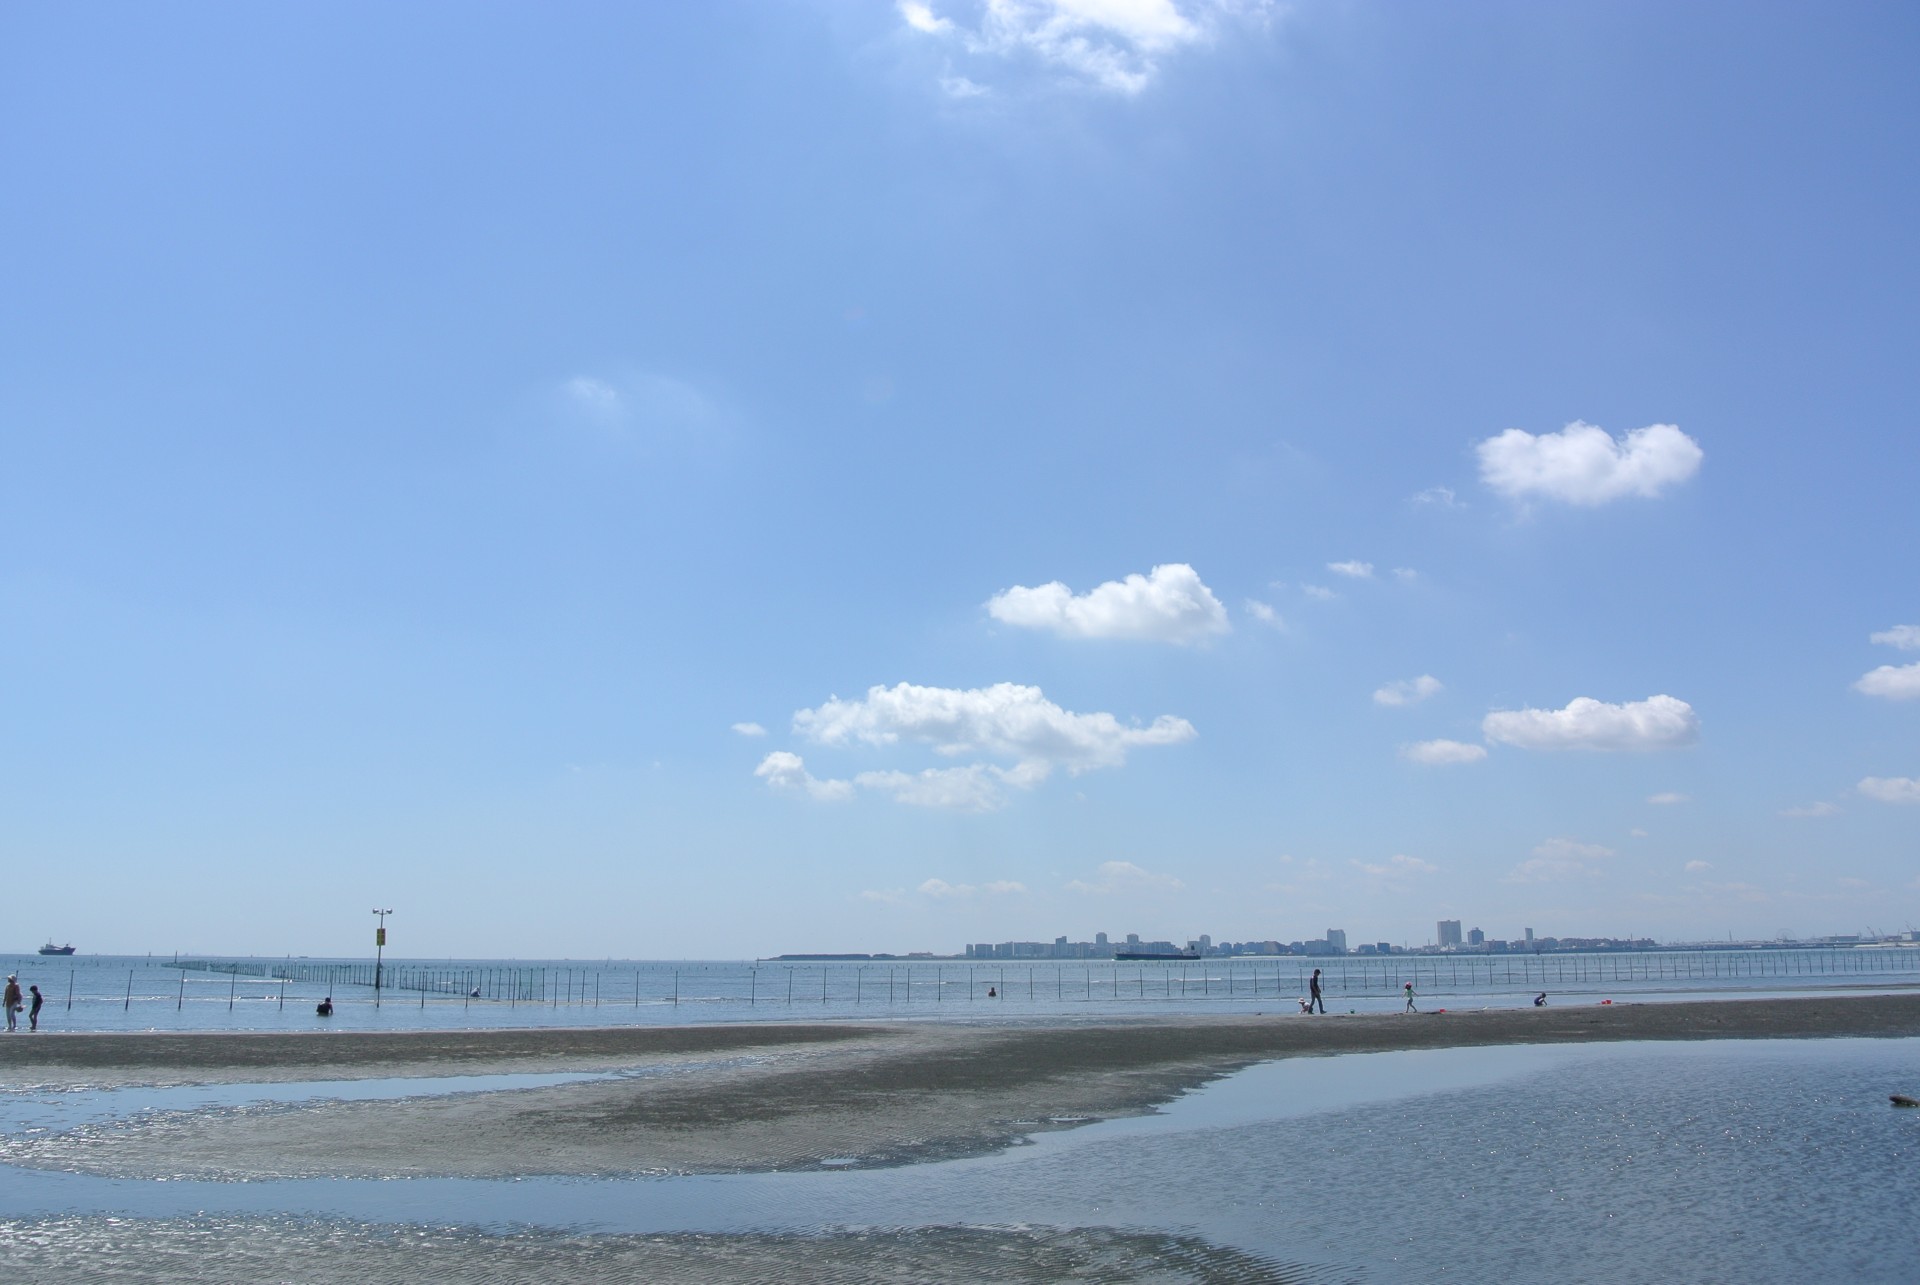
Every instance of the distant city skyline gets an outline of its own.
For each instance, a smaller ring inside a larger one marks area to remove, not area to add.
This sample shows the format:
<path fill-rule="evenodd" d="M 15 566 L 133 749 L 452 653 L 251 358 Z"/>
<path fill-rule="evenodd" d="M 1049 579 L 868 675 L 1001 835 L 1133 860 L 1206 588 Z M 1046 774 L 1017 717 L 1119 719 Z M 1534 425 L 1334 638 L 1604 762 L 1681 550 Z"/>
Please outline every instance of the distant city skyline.
<path fill-rule="evenodd" d="M 1283 6 L 1208 0 L 624 5 L 6 6 L 0 22 L 1 239 L 13 248 L 0 322 L 1 819 L 12 939 L 118 951 L 352 954 L 371 942 L 367 906 L 395 907 L 390 950 L 413 956 L 707 956 L 1085 937 L 1125 921 L 1166 937 L 1424 942 L 1443 918 L 1506 940 L 1525 925 L 1669 940 L 1903 931 L 1920 923 L 1920 461 L 1909 422 L 1920 397 L 1914 5 Z"/>

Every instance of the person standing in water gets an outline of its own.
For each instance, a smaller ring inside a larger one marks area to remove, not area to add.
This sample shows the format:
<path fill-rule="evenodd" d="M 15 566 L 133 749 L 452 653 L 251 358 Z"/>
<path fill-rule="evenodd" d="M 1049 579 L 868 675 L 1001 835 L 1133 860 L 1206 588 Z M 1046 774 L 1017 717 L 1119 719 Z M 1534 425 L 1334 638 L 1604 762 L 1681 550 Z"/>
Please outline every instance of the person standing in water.
<path fill-rule="evenodd" d="M 29 1011 L 30 1031 L 37 1031 L 38 1017 L 44 1002 L 44 998 L 37 985 L 31 985 L 28 989 L 32 997 Z"/>
<path fill-rule="evenodd" d="M 1416 1013 L 1419 1011 L 1415 1005 L 1415 990 L 1412 982 L 1408 982 L 1403 985 L 1406 998 L 1405 1012 L 1412 1012 Z"/>
<path fill-rule="evenodd" d="M 9 974 L 5 983 L 4 992 L 0 992 L 0 1004 L 5 1004 L 6 1028 L 10 1033 L 17 1029 L 17 1016 L 22 1007 L 22 992 L 15 974 Z"/>
<path fill-rule="evenodd" d="M 1317 968 L 1313 971 L 1310 981 L 1310 996 L 1306 1011 L 1310 1013 L 1315 1011 L 1316 1007 L 1321 1015 L 1325 1014 L 1321 977 L 1322 969 Z"/>

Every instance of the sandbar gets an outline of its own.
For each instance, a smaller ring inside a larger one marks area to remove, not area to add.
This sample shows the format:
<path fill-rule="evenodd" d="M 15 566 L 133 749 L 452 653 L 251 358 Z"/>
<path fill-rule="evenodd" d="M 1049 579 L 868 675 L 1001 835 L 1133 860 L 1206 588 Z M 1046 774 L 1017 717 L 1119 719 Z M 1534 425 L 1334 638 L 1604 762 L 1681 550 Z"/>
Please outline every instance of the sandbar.
<path fill-rule="evenodd" d="M 985 1153 L 1046 1130 L 1148 1111 L 1206 1082 L 1267 1059 L 1446 1047 L 1612 1041 L 1920 1036 L 1920 994 L 1596 1005 L 1372 1015 L 1241 1014 L 1086 1021 L 820 1023 L 445 1032 L 250 1034 L 52 1034 L 0 1038 L 0 1082 L 8 1085 L 237 1083 L 569 1071 L 622 1071 L 617 1079 L 370 1101 L 336 1101 L 170 1112 L 0 1142 L 0 1162 L 125 1177 L 248 1180 L 317 1177 L 604 1175 L 737 1172 L 899 1164 Z"/>

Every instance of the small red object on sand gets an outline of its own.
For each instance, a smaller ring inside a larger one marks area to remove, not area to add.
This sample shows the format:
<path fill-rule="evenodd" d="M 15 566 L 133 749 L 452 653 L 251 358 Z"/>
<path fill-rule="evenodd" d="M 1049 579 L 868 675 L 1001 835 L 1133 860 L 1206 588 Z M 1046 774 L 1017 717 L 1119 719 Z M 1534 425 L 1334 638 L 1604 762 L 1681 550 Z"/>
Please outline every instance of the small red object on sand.
<path fill-rule="evenodd" d="M 1613 1001 L 1610 999 L 1604 999 L 1599 1002 L 1603 1005 L 1611 1005 Z"/>

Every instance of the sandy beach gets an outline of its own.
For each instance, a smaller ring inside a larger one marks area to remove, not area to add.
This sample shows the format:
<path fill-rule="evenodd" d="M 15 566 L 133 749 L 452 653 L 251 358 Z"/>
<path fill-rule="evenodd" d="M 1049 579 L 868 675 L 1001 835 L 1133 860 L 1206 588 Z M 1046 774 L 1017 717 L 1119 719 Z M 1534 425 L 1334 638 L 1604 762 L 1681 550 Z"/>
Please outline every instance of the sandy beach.
<path fill-rule="evenodd" d="M 4 1162 L 115 1176 L 229 1179 L 312 1177 L 593 1175 L 809 1169 L 829 1160 L 873 1167 L 983 1153 L 1046 1130 L 1147 1111 L 1196 1086 L 1265 1059 L 1459 1046 L 1647 1040 L 1920 1036 L 1920 996 L 1898 995 L 1308 1017 L 1297 1014 L 1137 1020 L 1080 1025 L 916 1023 L 314 1034 L 49 1034 L 0 1040 L 0 1073 L 9 1085 L 167 1085 L 563 1072 L 620 1072 L 614 1079 L 380 1100 L 153 1113 L 118 1124 L 6 1141 Z"/>

